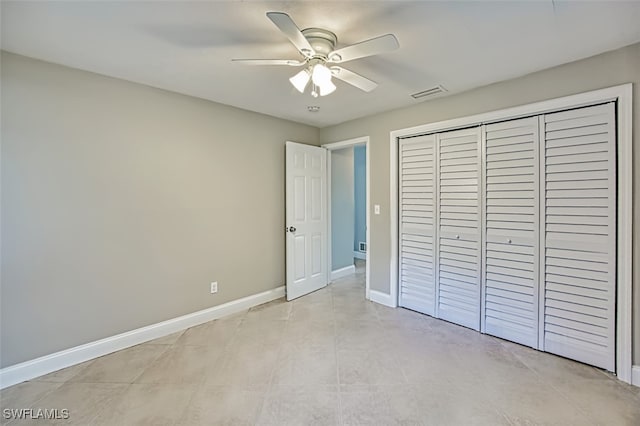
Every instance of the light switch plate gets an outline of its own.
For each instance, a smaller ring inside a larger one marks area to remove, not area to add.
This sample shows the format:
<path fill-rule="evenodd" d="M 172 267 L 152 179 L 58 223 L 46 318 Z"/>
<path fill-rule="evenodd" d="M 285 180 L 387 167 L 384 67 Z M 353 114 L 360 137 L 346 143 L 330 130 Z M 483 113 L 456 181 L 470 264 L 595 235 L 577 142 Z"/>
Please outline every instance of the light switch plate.
<path fill-rule="evenodd" d="M 376 204 L 375 206 L 374 204 L 374 213 L 375 215 L 379 215 L 380 213 L 380 205 Z"/>

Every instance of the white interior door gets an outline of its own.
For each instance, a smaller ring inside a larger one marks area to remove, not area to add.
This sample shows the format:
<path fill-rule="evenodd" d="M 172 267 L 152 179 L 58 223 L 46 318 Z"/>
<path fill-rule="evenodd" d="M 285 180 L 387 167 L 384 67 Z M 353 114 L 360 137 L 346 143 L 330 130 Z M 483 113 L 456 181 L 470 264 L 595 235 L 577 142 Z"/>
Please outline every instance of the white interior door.
<path fill-rule="evenodd" d="M 327 192 L 326 149 L 287 141 L 286 146 L 286 286 L 287 300 L 291 300 L 327 286 Z"/>

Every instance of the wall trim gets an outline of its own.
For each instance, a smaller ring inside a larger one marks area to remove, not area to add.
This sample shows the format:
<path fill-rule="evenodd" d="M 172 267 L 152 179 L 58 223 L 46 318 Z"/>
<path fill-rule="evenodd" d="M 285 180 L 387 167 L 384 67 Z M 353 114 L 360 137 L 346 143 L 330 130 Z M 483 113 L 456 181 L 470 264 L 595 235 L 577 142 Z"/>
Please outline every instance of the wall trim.
<path fill-rule="evenodd" d="M 355 265 L 350 265 L 346 267 L 345 267 L 332 271 L 330 275 L 331 281 L 339 279 L 350 275 L 355 273 Z"/>
<path fill-rule="evenodd" d="M 632 368 L 632 379 L 631 383 L 632 385 L 640 387 L 640 365 L 634 365 Z"/>
<path fill-rule="evenodd" d="M 4 388 L 68 367 L 170 334 L 257 306 L 285 296 L 285 287 L 281 286 L 274 289 L 231 301 L 220 305 L 202 310 L 102 339 L 74 347 L 0 369 L 0 389 Z"/>
<path fill-rule="evenodd" d="M 617 233 L 617 301 L 616 324 L 616 374 L 619 379 L 631 384 L 632 376 L 632 236 L 633 223 L 632 208 L 633 201 L 632 152 L 633 148 L 632 131 L 632 82 L 611 87 L 519 106 L 397 130 L 390 132 L 390 223 L 391 243 L 390 276 L 390 296 L 392 305 L 397 306 L 398 300 L 398 209 L 398 138 L 437 132 L 542 114 L 560 110 L 573 108 L 613 101 L 617 101 L 617 158 L 618 162 Z"/>
<path fill-rule="evenodd" d="M 386 306 L 394 308 L 398 307 L 393 303 L 391 295 L 380 292 L 376 290 L 370 290 L 370 301 Z"/>
<path fill-rule="evenodd" d="M 354 258 L 362 260 L 366 260 L 366 252 L 354 251 L 354 255 L 353 253 Z"/>

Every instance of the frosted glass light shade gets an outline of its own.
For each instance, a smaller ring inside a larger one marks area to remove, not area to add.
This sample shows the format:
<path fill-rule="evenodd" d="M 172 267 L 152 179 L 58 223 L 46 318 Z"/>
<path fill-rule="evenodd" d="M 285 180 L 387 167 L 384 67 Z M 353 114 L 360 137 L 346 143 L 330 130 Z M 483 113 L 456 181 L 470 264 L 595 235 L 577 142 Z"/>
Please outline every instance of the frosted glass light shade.
<path fill-rule="evenodd" d="M 332 93 L 336 90 L 336 87 L 330 80 L 325 83 L 324 84 L 319 86 L 320 96 L 324 96 L 328 95 Z"/>
<path fill-rule="evenodd" d="M 331 82 L 331 78 L 332 74 L 329 68 L 322 64 L 316 64 L 313 68 L 312 74 L 312 78 L 314 85 L 321 86 L 327 82 Z"/>
<path fill-rule="evenodd" d="M 308 70 L 304 69 L 289 79 L 291 83 L 299 92 L 304 93 L 304 91 L 311 78 L 311 76 Z"/>

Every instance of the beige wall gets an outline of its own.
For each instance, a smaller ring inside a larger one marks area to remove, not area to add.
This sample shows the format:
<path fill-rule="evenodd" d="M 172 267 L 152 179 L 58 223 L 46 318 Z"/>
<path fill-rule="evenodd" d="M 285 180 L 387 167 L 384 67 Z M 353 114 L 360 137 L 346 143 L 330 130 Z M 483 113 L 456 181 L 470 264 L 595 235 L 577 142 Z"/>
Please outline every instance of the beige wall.
<path fill-rule="evenodd" d="M 285 281 L 284 232 L 284 141 L 318 142 L 318 129 L 218 104 L 2 52 L 1 72 L 2 130 L 1 166 L 2 180 L 1 363 L 2 367 L 281 286 Z M 208 283 L 217 279 L 220 293 L 211 296 Z"/>
<path fill-rule="evenodd" d="M 381 204 L 381 215 L 371 215 L 371 240 L 369 245 L 371 262 L 371 288 L 389 294 L 390 255 L 391 251 L 390 222 L 389 131 L 535 102 L 630 82 L 634 83 L 633 125 L 634 165 L 634 265 L 638 265 L 640 257 L 640 174 L 637 170 L 640 160 L 640 43 L 628 47 L 518 78 L 463 93 L 368 117 L 321 129 L 320 138 L 323 144 L 368 135 L 371 139 L 371 205 Z M 640 364 L 640 268 L 634 268 L 634 364 Z"/>

